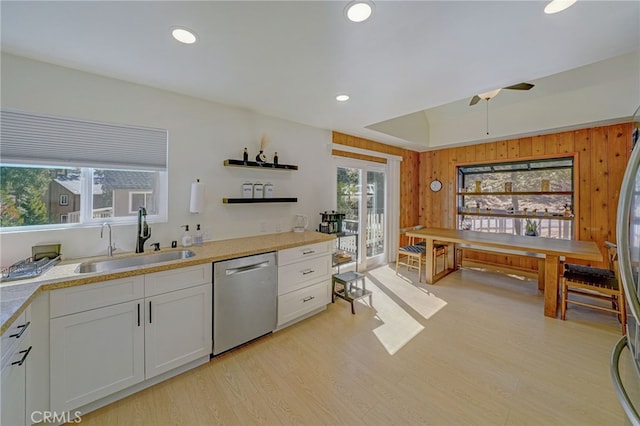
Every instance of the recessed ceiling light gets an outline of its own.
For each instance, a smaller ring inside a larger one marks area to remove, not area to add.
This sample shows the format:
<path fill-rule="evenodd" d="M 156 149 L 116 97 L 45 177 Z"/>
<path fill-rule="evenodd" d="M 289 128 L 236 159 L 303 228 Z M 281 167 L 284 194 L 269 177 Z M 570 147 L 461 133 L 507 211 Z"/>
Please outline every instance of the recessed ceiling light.
<path fill-rule="evenodd" d="M 348 19 L 353 22 L 362 22 L 368 19 L 372 15 L 373 11 L 373 3 L 370 1 L 363 1 L 353 1 L 348 4 L 345 9 L 345 13 Z"/>
<path fill-rule="evenodd" d="M 574 4 L 578 0 L 551 0 L 544 9 L 545 14 L 552 14 L 560 12 L 568 8 Z"/>
<path fill-rule="evenodd" d="M 172 29 L 172 36 L 178 41 L 185 44 L 192 44 L 196 42 L 197 38 L 194 31 L 183 28 L 175 27 L 177 28 Z"/>
<path fill-rule="evenodd" d="M 344 102 L 348 100 L 349 100 L 349 95 L 343 94 L 341 94 L 336 96 L 336 100 L 340 102 Z"/>

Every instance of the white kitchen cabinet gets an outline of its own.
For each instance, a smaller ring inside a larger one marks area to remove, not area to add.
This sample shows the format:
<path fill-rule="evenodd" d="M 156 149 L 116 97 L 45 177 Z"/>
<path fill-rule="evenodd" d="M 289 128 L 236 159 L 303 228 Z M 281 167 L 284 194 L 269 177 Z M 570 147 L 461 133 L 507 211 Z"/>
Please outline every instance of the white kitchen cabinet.
<path fill-rule="evenodd" d="M 151 297 L 145 300 L 147 308 L 145 330 L 145 378 L 150 378 L 197 359 L 210 354 L 212 349 L 212 288 L 211 283 Z"/>
<path fill-rule="evenodd" d="M 27 312 L 23 312 L 6 331 L 2 336 L 2 350 L 1 354 L 2 363 L 0 383 L 0 424 L 16 426 L 26 424 L 28 420 L 26 410 L 27 391 L 26 370 L 28 366 L 28 361 L 32 348 L 30 340 L 30 324 Z"/>
<path fill-rule="evenodd" d="M 194 266 L 145 275 L 145 306 L 147 310 L 145 321 L 145 367 L 147 379 L 212 353 L 212 264 Z"/>
<path fill-rule="evenodd" d="M 69 411 L 77 408 L 140 382 L 144 379 L 144 299 L 139 299 L 127 302 L 55 318 L 50 321 L 51 393 L 51 410 L 57 412 Z"/>
<path fill-rule="evenodd" d="M 330 301 L 331 259 L 333 242 L 322 242 L 278 251 L 278 329 L 287 326 L 325 308 Z"/>
<path fill-rule="evenodd" d="M 303 260 L 317 257 L 332 253 L 332 249 L 335 241 L 326 241 L 323 242 L 300 246 L 295 247 L 278 251 L 278 265 L 283 266 L 292 263 L 298 262 Z"/>
<path fill-rule="evenodd" d="M 324 280 L 315 284 L 304 287 L 294 291 L 289 292 L 279 297 L 278 324 L 281 325 L 291 322 L 303 316 L 308 313 L 326 306 L 331 298 L 329 296 L 330 288 Z"/>
<path fill-rule="evenodd" d="M 200 265 L 51 291 L 50 303 L 51 411 L 71 411 L 211 354 L 212 340 L 211 326 L 212 321 L 211 264 Z"/>

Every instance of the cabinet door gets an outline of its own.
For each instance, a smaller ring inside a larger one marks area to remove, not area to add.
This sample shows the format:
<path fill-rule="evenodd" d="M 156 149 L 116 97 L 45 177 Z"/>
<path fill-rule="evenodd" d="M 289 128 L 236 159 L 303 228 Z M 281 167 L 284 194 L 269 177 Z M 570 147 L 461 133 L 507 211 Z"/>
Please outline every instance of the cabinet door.
<path fill-rule="evenodd" d="M 28 358 L 31 353 L 30 334 L 30 329 L 24 313 L 6 330 L 2 337 L 2 371 L 0 381 L 1 386 L 0 393 L 0 425 L 26 425 L 26 371 L 28 363 Z"/>
<path fill-rule="evenodd" d="M 9 365 L 2 370 L 1 381 L 1 424 L 14 426 L 26 424 L 25 410 L 26 408 L 26 379 L 25 374 L 26 368 L 26 364 L 20 365 Z M 16 353 L 14 362 L 20 359 L 21 354 Z"/>
<path fill-rule="evenodd" d="M 145 321 L 146 375 L 147 379 L 180 366 L 204 356 L 211 354 L 212 348 L 212 284 L 207 284 L 155 296 L 145 299 L 146 315 Z"/>
<path fill-rule="evenodd" d="M 58 412 L 72 410 L 140 382 L 144 379 L 144 306 L 143 299 L 128 302 L 57 318 L 50 320 L 51 393 L 51 410 Z"/>

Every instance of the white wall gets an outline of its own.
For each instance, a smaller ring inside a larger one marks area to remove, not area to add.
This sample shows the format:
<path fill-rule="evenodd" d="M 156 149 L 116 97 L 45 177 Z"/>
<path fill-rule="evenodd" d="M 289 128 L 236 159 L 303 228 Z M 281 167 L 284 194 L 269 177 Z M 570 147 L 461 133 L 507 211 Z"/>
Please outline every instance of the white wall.
<path fill-rule="evenodd" d="M 599 123 L 627 121 L 638 107 L 640 96 L 640 50 L 576 69 L 536 80 L 536 87 L 527 92 L 504 90 L 488 103 L 489 131 L 491 135 L 486 135 L 487 117 L 487 103 L 483 100 L 471 108 L 466 100 L 426 111 L 429 123 L 429 146 L 434 148 L 463 143 L 476 143 L 489 140 L 511 139 L 515 135 L 527 135 L 545 133 L 571 128 L 580 128 Z"/>
<path fill-rule="evenodd" d="M 169 129 L 169 223 L 151 223 L 152 237 L 147 243 L 159 241 L 164 248 L 173 240 L 178 240 L 182 232 L 179 225 L 200 223 L 212 240 L 249 236 L 263 232 L 290 231 L 295 213 L 308 214 L 311 229 L 316 229 L 320 218 L 319 212 L 331 209 L 335 202 L 330 183 L 335 174 L 328 146 L 331 141 L 331 132 L 231 107 L 148 87 L 57 66 L 3 53 L 1 59 L 1 106 L 39 113 L 114 123 Z M 64 258 L 74 258 L 105 254 L 107 242 L 100 239 L 99 226 L 70 230 L 0 233 L 0 265 L 7 265 L 31 255 L 31 246 L 46 242 L 61 242 Z M 229 158 L 242 158 L 243 147 L 249 147 L 250 157 L 255 157 L 263 133 L 268 135 L 267 155 L 270 160 L 276 150 L 279 154 L 280 163 L 299 165 L 299 171 L 269 171 L 224 167 L 223 160 Z M 245 181 L 274 183 L 274 196 L 298 197 L 298 203 L 241 205 L 222 205 L 222 197 L 240 197 L 241 185 Z M 204 214 L 188 213 L 190 185 L 198 178 L 206 185 L 206 206 Z M 113 227 L 114 239 L 119 252 L 134 251 L 135 225 Z"/>

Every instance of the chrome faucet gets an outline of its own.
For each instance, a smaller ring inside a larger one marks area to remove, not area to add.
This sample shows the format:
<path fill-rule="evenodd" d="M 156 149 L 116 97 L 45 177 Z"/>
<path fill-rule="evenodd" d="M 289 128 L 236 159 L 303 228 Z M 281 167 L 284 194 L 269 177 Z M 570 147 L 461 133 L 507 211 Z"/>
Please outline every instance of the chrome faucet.
<path fill-rule="evenodd" d="M 141 206 L 138 211 L 137 236 L 136 253 L 144 253 L 144 245 L 145 241 L 151 237 L 151 231 L 146 221 L 147 212 L 145 208 Z"/>
<path fill-rule="evenodd" d="M 101 228 L 101 232 L 100 237 L 103 238 L 103 235 L 104 227 L 107 226 L 109 231 L 109 240 L 107 249 L 107 253 L 108 257 L 113 255 L 113 251 L 117 250 L 116 249 L 114 245 L 112 245 L 112 229 L 110 224 L 105 222 L 103 224 Z"/>

